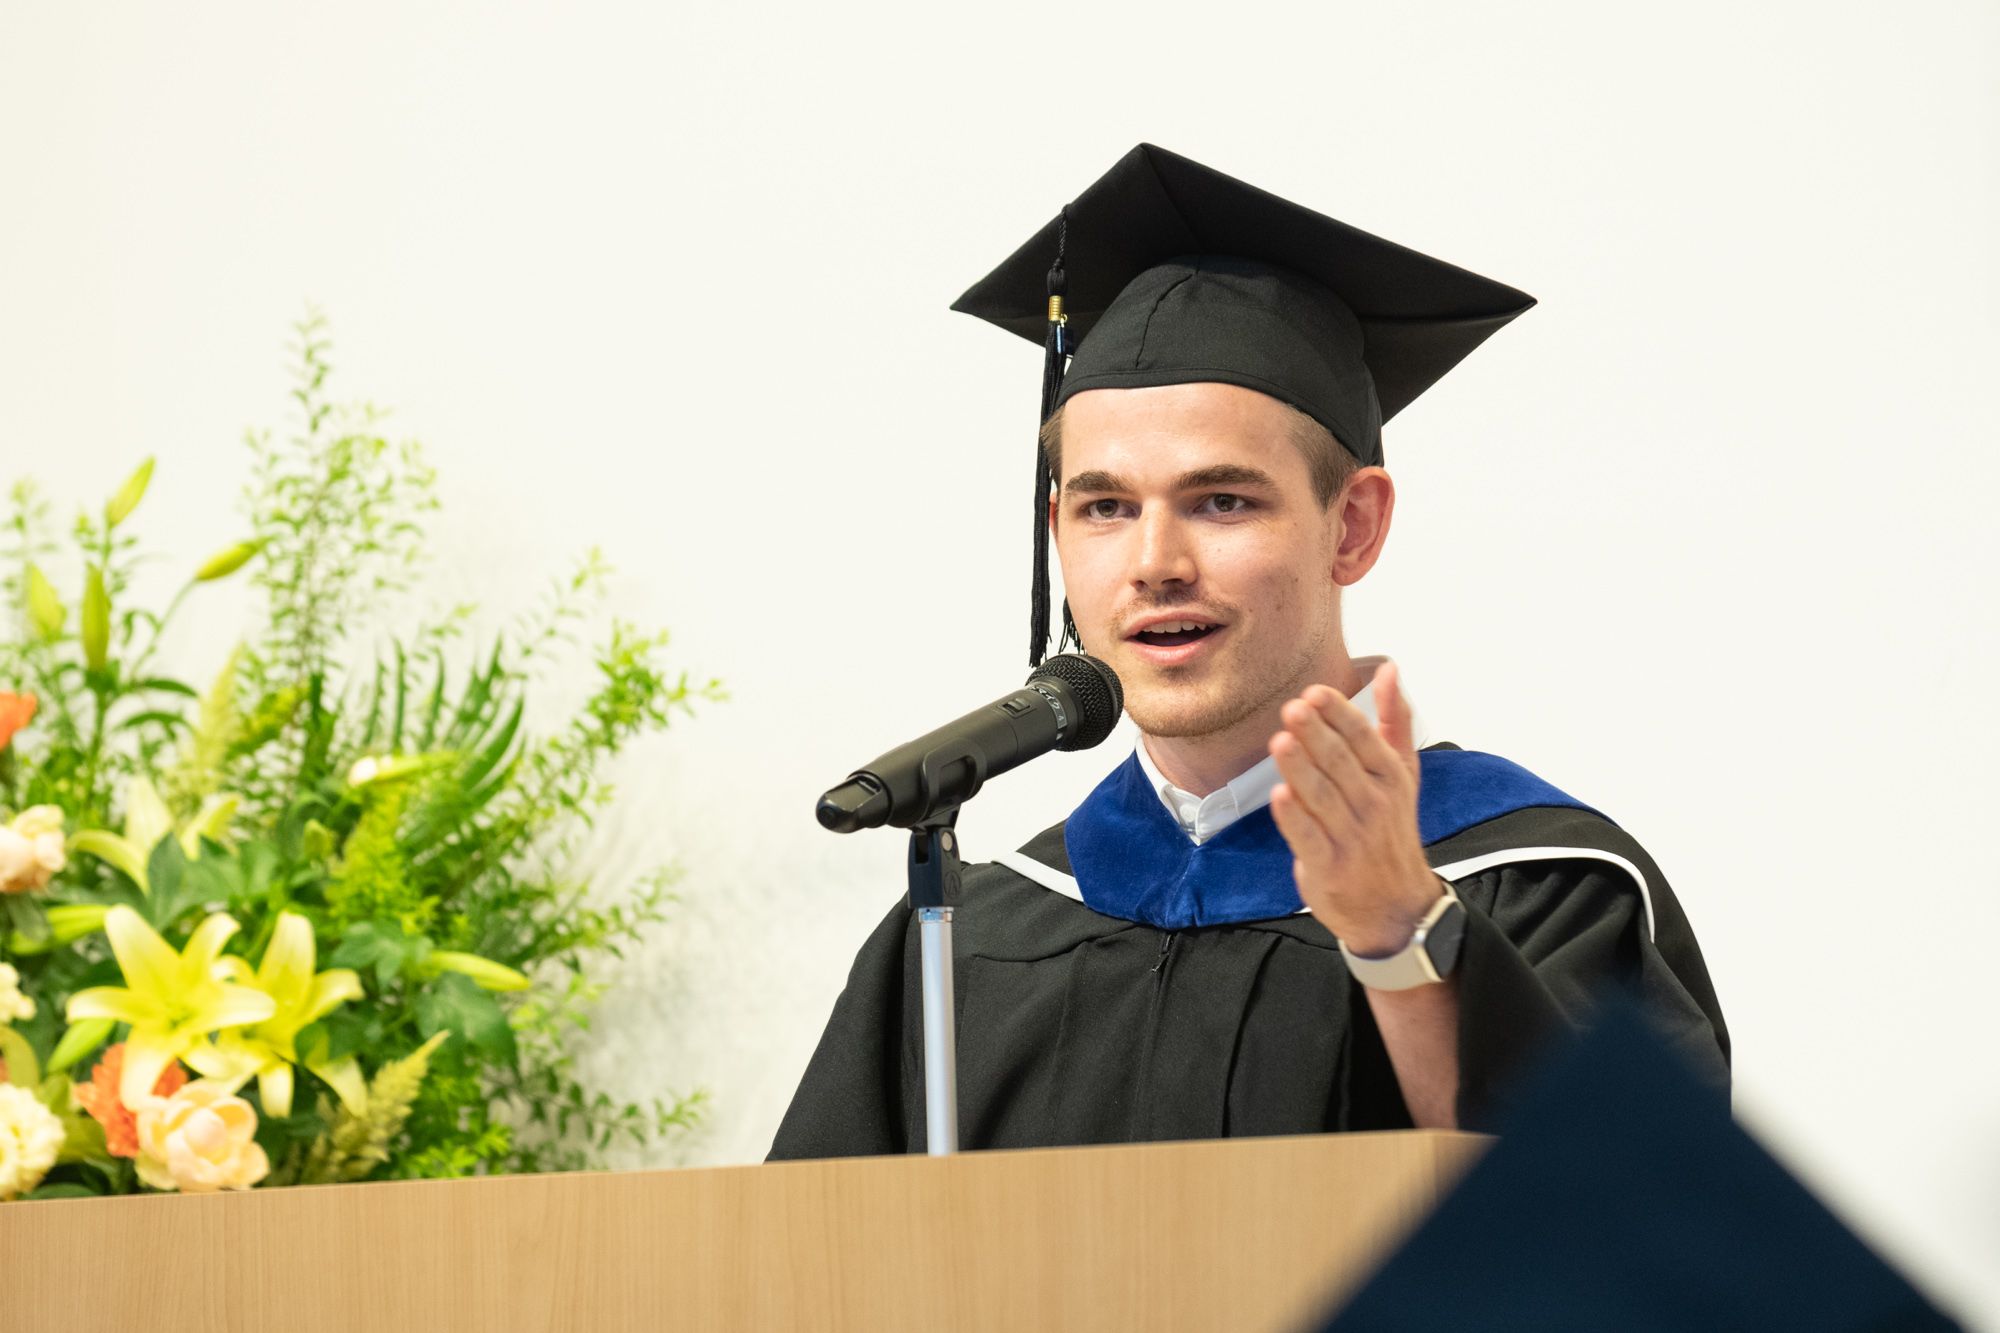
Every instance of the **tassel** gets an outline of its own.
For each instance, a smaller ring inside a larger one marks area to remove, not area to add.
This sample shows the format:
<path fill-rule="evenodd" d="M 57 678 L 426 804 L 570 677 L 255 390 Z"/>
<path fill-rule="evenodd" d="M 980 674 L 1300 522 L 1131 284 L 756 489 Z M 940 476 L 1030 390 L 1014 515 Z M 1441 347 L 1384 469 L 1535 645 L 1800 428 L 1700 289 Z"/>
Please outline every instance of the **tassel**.
<path fill-rule="evenodd" d="M 1053 484 L 1051 464 L 1038 439 L 1033 544 L 1033 575 L 1031 589 L 1030 669 L 1041 666 L 1049 638 L 1050 594 L 1048 571 L 1048 506 Z M 1060 216 L 1057 259 L 1047 275 L 1048 314 L 1039 424 L 1046 424 L 1055 409 L 1069 352 L 1063 303 L 1066 292 L 1065 254 L 1066 250 L 1067 204 Z M 1063 617 L 1066 635 L 1074 632 L 1066 600 Z"/>

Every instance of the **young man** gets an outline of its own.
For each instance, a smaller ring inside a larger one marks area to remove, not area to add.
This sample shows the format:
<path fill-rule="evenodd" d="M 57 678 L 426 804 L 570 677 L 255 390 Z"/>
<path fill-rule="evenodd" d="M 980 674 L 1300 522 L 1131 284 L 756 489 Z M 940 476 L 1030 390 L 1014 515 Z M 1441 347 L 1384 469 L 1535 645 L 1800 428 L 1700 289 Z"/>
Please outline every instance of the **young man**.
<path fill-rule="evenodd" d="M 1139 146 L 955 306 L 1045 343 L 1038 529 L 1054 536 L 1067 594 L 1065 633 L 1116 670 L 1142 743 L 1067 820 L 964 878 L 955 933 L 961 1146 L 976 1148 L 1421 1126 L 1486 1128 L 1508 1081 L 1551 1035 L 1580 1022 L 1607 989 L 1635 994 L 1700 1070 L 1727 1082 L 1727 1032 L 1692 934 L 1657 865 L 1612 820 L 1507 760 L 1425 737 L 1392 662 L 1348 655 L 1339 594 L 1371 569 L 1389 532 L 1395 489 L 1381 462 L 1380 425 L 1532 300 L 1521 293 L 1373 237 L 1149 145 Z M 922 1151 L 925 1137 L 917 932 L 899 903 L 865 944 L 773 1146 L 772 1158 Z M 1038 531 L 1033 659 L 1046 643 L 1046 574 Z"/>

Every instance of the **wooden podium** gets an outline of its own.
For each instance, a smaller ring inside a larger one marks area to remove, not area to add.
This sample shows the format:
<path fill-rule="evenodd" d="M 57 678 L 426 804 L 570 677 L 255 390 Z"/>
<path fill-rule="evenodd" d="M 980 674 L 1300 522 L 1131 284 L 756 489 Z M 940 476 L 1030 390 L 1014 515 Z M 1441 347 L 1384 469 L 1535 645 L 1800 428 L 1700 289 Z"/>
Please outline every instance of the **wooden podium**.
<path fill-rule="evenodd" d="M 1296 1329 L 1351 1291 L 1451 1186 L 1487 1140 L 1468 1134 L 1414 1131 L 789 1163 L 725 1168 L 547 1175 L 306 1187 L 226 1194 L 0 1203 L 0 1326 L 7 1329 L 289 1331 L 627 1330 Z"/>

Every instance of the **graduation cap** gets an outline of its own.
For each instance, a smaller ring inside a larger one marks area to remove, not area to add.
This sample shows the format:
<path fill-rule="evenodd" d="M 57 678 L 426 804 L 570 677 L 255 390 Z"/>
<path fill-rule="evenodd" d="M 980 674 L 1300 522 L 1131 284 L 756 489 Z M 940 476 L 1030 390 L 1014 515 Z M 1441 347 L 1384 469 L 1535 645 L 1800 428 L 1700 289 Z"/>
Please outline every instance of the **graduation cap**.
<path fill-rule="evenodd" d="M 1553 1063 L 1517 1104 L 1500 1138 L 1414 1236 L 1326 1326 L 1329 1333 L 1531 1327 L 1544 1333 L 1613 1329 L 1628 1333 L 1687 1329 L 1950 1330 L 1959 1328 L 1859 1239 L 1730 1117 L 1726 1094 L 1698 1080 L 1629 1004 L 1608 1008 L 1595 1031 Z"/>
<path fill-rule="evenodd" d="M 1319 421 L 1363 466 L 1381 463 L 1380 427 L 1499 328 L 1535 303 L 1527 294 L 1360 230 L 1158 147 L 1142 142 L 952 305 L 1044 346 L 1042 422 L 1078 391 L 1210 381 L 1234 384 L 1267 393 Z M 1048 628 L 1047 503 L 1052 480 L 1046 456 L 1037 457 L 1030 665 L 1042 660 Z"/>

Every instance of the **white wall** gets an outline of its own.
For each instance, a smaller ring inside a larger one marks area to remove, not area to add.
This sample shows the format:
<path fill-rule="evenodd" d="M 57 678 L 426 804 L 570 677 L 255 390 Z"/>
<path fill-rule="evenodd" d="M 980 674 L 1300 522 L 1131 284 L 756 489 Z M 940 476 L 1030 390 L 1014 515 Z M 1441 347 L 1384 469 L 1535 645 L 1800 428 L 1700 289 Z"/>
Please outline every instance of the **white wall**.
<path fill-rule="evenodd" d="M 1735 1033 L 1741 1114 L 1873 1239 L 1965 1310 L 2000 1314 L 2000 1088 L 1986 971 L 2000 917 L 1985 833 L 1995 795 L 1995 410 L 2000 12 L 1987 4 L 1837 5 L 1229 6 L 1067 7 L 452 6 L 354 3 L 0 7 L 0 480 L 30 470 L 66 501 L 96 500 L 145 452 L 163 457 L 143 534 L 191 560 L 233 535 L 245 426 L 284 423 L 285 328 L 310 298 L 332 317 L 340 389 L 390 404 L 443 470 L 440 595 L 516 610 L 588 542 L 620 564 L 619 610 L 673 627 L 679 662 L 726 677 L 736 697 L 635 758 L 599 856 L 609 872 L 675 853 L 689 866 L 681 917 L 622 978 L 590 1058 L 603 1082 L 631 1095 L 704 1083 L 716 1109 L 697 1161 L 760 1157 L 860 938 L 901 890 L 899 839 L 825 836 L 807 813 L 815 792 L 871 754 L 1015 683 L 1020 674 L 1036 352 L 946 305 L 1135 141 L 1151 140 L 1541 298 L 1386 433 L 1401 500 L 1386 559 L 1350 599 L 1350 644 L 1400 657 L 1435 734 L 1514 758 L 1618 817 L 1658 856 L 1699 930 Z M 972 852 L 998 851 L 1064 814 L 1116 756 L 1060 756 L 995 784 L 964 821 Z M 183 671 L 213 669 L 237 614 L 227 595 L 205 602 L 175 644 Z M 951 549 L 963 567 L 927 578 L 908 571 Z M 929 598 L 951 632 L 914 628 Z"/>

